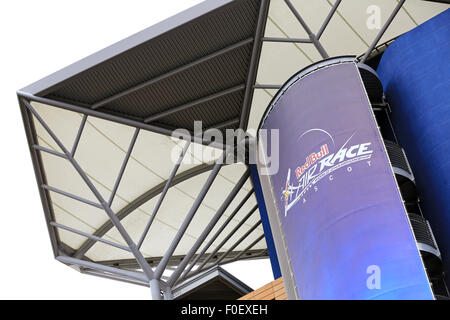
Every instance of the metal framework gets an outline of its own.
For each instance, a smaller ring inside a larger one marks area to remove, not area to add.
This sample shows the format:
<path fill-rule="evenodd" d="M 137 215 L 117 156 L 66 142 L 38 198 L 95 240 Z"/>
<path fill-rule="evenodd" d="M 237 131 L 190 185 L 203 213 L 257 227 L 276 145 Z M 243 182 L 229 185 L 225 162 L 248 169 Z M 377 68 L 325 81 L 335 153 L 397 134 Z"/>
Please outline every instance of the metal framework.
<path fill-rule="evenodd" d="M 320 39 L 332 18 L 341 4 L 342 0 L 336 0 L 317 33 L 313 32 L 292 3 L 291 0 L 284 0 L 284 1 L 308 35 L 309 39 L 286 38 L 268 37 L 264 37 L 260 40 L 267 42 L 296 43 L 309 43 L 313 44 L 323 59 L 329 58 L 329 55 L 321 43 Z M 361 63 L 364 63 L 372 52 L 377 46 L 380 40 L 404 4 L 406 0 L 399 0 L 398 3 L 385 23 L 382 27 L 373 41 L 364 54 L 358 58 Z M 282 86 L 282 84 L 254 84 L 253 89 L 270 89 L 279 90 Z M 438 2 L 447 3 L 447 1 L 433 1 Z"/>
<path fill-rule="evenodd" d="M 136 127 L 109 199 L 104 199 L 74 157 L 81 136 L 89 115 L 85 113 L 83 117 L 74 142 L 70 149 L 65 146 L 31 104 L 35 101 L 42 101 L 38 96 L 31 99 L 29 95 L 23 95 L 19 93 L 19 100 L 24 120 L 33 160 L 38 177 L 38 182 L 43 200 L 47 221 L 56 259 L 66 264 L 78 266 L 83 273 L 150 287 L 153 299 L 158 299 L 171 297 L 171 290 L 177 282 L 182 273 L 193 258 L 195 262 L 190 265 L 190 270 L 198 261 L 202 262 L 201 268 L 194 273 L 219 264 L 223 264 L 235 261 L 246 255 L 250 258 L 256 258 L 267 254 L 266 250 L 251 250 L 264 236 L 260 236 L 242 251 L 230 254 L 233 249 L 250 235 L 260 223 L 253 227 L 226 252 L 217 255 L 217 249 L 208 259 L 199 260 L 205 251 L 196 256 L 197 251 L 249 177 L 248 169 L 244 174 L 223 203 L 188 254 L 181 259 L 173 256 L 175 250 L 222 166 L 225 165 L 225 159 L 232 150 L 226 148 L 223 152 L 221 159 L 214 164 L 204 164 L 177 175 L 177 171 L 191 143 L 187 142 L 167 181 L 150 190 L 118 212 L 113 212 L 111 206 L 140 131 L 140 127 Z M 210 170 L 208 179 L 194 203 L 186 216 L 184 221 L 164 256 L 155 265 L 155 259 L 145 258 L 139 250 L 169 188 L 196 175 Z M 109 217 L 109 221 L 92 235 L 56 222 L 50 204 L 50 191 L 57 193 L 83 203 L 102 209 Z M 41 152 L 46 152 L 68 160 L 95 196 L 98 202 L 91 201 L 48 185 L 42 170 Z M 138 243 L 134 243 L 120 221 L 135 209 L 158 194 L 160 195 L 156 206 Z M 123 261 L 101 263 L 89 261 L 84 255 L 97 241 L 119 249 L 132 253 L 135 259 L 127 264 L 119 265 Z M 82 236 L 87 239 L 80 249 L 70 255 L 56 245 L 60 243 L 56 229 L 64 230 Z M 62 153 L 37 145 L 36 134 L 33 124 L 33 117 L 38 121 L 62 151 Z M 116 228 L 127 245 L 125 246 L 102 238 L 112 227 Z M 216 234 L 215 239 L 220 234 L 253 193 L 251 190 Z M 164 271 L 172 265 L 177 266 L 171 276 L 166 279 L 163 275 Z M 47 105 L 58 107 L 60 103 L 46 100 Z M 247 219 L 257 208 L 256 206 L 238 226 L 242 226 Z M 238 228 L 234 228 L 232 233 L 226 236 L 227 241 Z M 132 271 L 127 268 L 135 268 L 143 271 Z"/>
<path fill-rule="evenodd" d="M 166 129 L 151 123 L 164 117 L 238 91 L 244 91 L 244 100 L 240 117 L 227 120 L 210 127 L 219 129 L 238 124 L 243 130 L 247 127 L 254 89 L 279 89 L 282 85 L 270 84 L 256 84 L 259 60 L 263 42 L 312 43 L 323 58 L 328 58 L 328 53 L 319 41 L 342 0 L 335 2 L 317 33 L 312 32 L 310 28 L 290 0 L 284 1 L 308 35 L 307 39 L 264 37 L 270 0 L 262 0 L 254 37 L 243 40 L 170 71 L 95 103 L 88 108 L 82 106 L 42 97 L 45 92 L 32 87 L 28 92 L 18 92 L 20 106 L 43 207 L 54 254 L 57 260 L 68 265 L 78 266 L 82 273 L 150 287 L 153 299 L 172 298 L 172 289 L 186 280 L 214 266 L 248 258 L 256 258 L 267 255 L 267 250 L 253 250 L 254 246 L 263 239 L 264 235 L 259 236 L 242 251 L 232 251 L 261 225 L 260 219 L 224 252 L 219 252 L 232 237 L 259 208 L 254 206 L 239 223 L 227 234 L 217 247 L 207 255 L 207 251 L 253 194 L 253 188 L 242 200 L 226 220 L 211 237 L 199 253 L 198 251 L 244 184 L 250 178 L 248 169 L 224 200 L 222 204 L 187 254 L 181 257 L 174 256 L 175 251 L 224 162 L 220 161 L 212 164 L 204 164 L 179 174 L 177 172 L 191 142 L 206 143 L 201 138 L 188 136 L 182 138 L 188 140 L 168 179 L 155 187 L 147 191 L 116 213 L 111 209 L 114 199 L 140 131 L 145 130 L 170 136 L 172 132 L 171 128 Z M 115 115 L 101 110 L 105 105 L 145 87 L 250 43 L 253 43 L 249 70 L 246 82 L 178 106 L 166 111 L 151 115 L 141 121 Z M 134 127 L 135 130 L 109 199 L 105 200 L 74 157 L 88 117 L 95 117 Z M 209 177 L 198 195 L 166 252 L 162 257 L 151 258 L 143 256 L 140 249 L 169 189 L 177 184 L 197 175 L 209 171 Z M 110 219 L 91 235 L 56 222 L 51 204 L 49 192 L 54 192 L 103 210 Z M 48 185 L 43 167 L 41 155 L 42 151 L 69 161 L 98 201 L 96 203 Z M 39 102 L 51 106 L 84 114 L 72 147 L 65 146 L 36 111 L 31 102 Z M 136 244 L 120 222 L 137 208 L 158 195 L 158 200 L 139 240 Z M 131 253 L 135 259 L 113 261 L 95 262 L 89 261 L 85 254 L 97 241 Z M 62 229 L 82 236 L 87 239 L 77 251 L 70 252 L 59 239 L 56 229 Z M 38 145 L 36 131 L 33 121 L 33 117 L 38 121 L 62 151 L 62 153 Z M 401 0 L 374 40 L 360 60 L 365 62 L 406 0 Z M 126 246 L 102 238 L 113 226 L 117 229 L 125 242 Z M 212 145 L 223 149 L 221 160 L 225 159 L 232 150 L 225 145 Z M 173 273 L 168 277 L 163 276 L 164 271 L 173 266 Z M 133 271 L 129 269 L 141 269 Z"/>

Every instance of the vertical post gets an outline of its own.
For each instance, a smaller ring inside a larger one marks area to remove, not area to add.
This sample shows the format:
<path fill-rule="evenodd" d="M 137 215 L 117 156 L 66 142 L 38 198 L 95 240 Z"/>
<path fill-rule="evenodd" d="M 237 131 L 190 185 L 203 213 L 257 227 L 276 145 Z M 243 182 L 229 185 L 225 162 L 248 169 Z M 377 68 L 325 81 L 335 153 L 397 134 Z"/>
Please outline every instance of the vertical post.
<path fill-rule="evenodd" d="M 22 100 L 19 97 L 19 103 L 27 139 L 30 147 L 29 149 L 40 195 L 41 201 L 44 211 L 45 218 L 52 247 L 54 257 L 59 256 L 59 247 L 58 249 L 59 237 L 55 228 L 50 225 L 50 222 L 54 220 L 54 213 L 51 204 L 49 192 L 40 186 L 47 183 L 43 168 L 41 155 L 32 146 L 38 144 L 37 137 L 32 117 L 29 110 L 26 107 Z"/>
<path fill-rule="evenodd" d="M 152 300 L 161 300 L 162 296 L 161 293 L 160 284 L 158 279 L 154 279 L 150 280 L 150 286 L 152 298 Z"/>

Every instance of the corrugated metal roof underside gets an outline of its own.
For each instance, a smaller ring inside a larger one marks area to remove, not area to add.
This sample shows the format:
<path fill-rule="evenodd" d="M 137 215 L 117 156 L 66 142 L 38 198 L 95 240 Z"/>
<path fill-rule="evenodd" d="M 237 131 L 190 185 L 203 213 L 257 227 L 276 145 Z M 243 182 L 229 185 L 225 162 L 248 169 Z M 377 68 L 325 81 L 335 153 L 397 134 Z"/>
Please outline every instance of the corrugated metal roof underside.
<path fill-rule="evenodd" d="M 55 99 L 90 106 L 98 102 L 184 66 L 254 36 L 260 4 L 260 0 L 244 0 L 230 3 L 173 30 L 110 59 L 56 85 L 46 96 Z M 245 84 L 248 72 L 253 42 L 249 42 L 185 70 L 150 84 L 101 107 L 102 110 L 111 111 L 131 117 L 144 118 L 172 108 L 221 91 L 237 85 Z M 198 120 L 203 120 L 208 126 L 238 117 L 243 103 L 243 95 L 235 95 L 229 99 L 215 99 L 213 103 L 208 104 L 208 109 L 215 111 L 211 113 L 202 112 L 202 108 L 198 109 Z M 190 129 L 192 126 L 190 110 L 178 112 L 177 117 L 166 117 L 163 122 L 171 127 L 184 127 Z M 216 110 L 220 118 L 215 118 Z"/>

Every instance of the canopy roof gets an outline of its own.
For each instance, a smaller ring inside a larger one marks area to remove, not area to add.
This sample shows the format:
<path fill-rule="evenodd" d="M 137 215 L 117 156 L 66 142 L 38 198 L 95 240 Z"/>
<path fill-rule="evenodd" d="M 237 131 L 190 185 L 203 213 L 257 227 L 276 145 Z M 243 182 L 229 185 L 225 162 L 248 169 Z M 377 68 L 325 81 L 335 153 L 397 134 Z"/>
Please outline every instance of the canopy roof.
<path fill-rule="evenodd" d="M 205 267 L 240 259 L 267 256 L 267 250 L 255 197 L 246 164 L 240 163 L 222 166 L 203 199 L 201 195 L 215 169 L 215 161 L 222 155 L 222 148 L 205 146 L 205 141 L 186 142 L 169 136 L 176 127 L 194 131 L 194 120 L 201 120 L 204 128 L 244 128 L 253 134 L 266 108 L 280 86 L 296 71 L 329 56 L 348 55 L 361 56 L 364 61 L 375 51 L 377 46 L 406 32 L 448 8 L 448 4 L 416 0 L 405 1 L 389 0 L 315 0 L 271 0 L 211 0 L 202 3 L 78 62 L 19 91 L 20 103 L 55 256 L 67 264 L 81 265 L 84 272 L 102 272 L 102 276 L 138 281 L 136 275 L 119 273 L 92 265 L 83 265 L 80 261 L 94 262 L 100 265 L 142 269 L 133 250 L 125 250 L 129 244 L 95 193 L 74 165 L 75 161 L 118 219 L 135 244 L 139 244 L 151 215 L 155 218 L 139 250 L 151 266 L 156 266 L 169 250 L 167 265 L 177 267 L 185 256 L 197 266 L 206 260 Z M 369 29 L 367 8 L 374 5 L 380 9 L 381 29 Z M 199 198 L 200 204 L 175 247 L 171 250 L 178 233 L 183 229 L 189 209 L 195 206 Z M 209 234 L 204 238 L 204 232 L 217 213 L 222 213 Z M 184 149 L 186 153 L 177 171 L 173 166 Z M 236 194 L 224 208 L 224 200 L 236 188 Z M 53 132 L 67 150 L 54 140 Z M 165 195 L 158 211 L 160 194 Z"/>

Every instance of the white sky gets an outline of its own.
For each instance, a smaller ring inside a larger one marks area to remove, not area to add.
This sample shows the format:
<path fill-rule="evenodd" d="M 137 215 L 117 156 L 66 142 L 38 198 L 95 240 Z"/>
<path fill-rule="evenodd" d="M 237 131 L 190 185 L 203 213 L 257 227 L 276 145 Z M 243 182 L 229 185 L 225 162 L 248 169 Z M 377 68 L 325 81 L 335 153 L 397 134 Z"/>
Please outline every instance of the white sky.
<path fill-rule="evenodd" d="M 17 0 L 0 2 L 0 32 L 1 36 L 0 63 L 0 91 L 2 100 L 1 145 L 0 157 L 1 165 L 0 198 L 2 205 L 0 212 L 0 299 L 150 299 L 149 289 L 114 281 L 83 275 L 54 260 L 47 231 L 16 96 L 16 91 L 76 61 L 200 2 L 196 0 L 147 1 L 143 0 L 114 1 L 100 0 L 58 1 L 54 0 Z M 265 260 L 253 262 L 239 262 L 225 268 L 255 289 L 273 279 L 269 261 Z"/>

